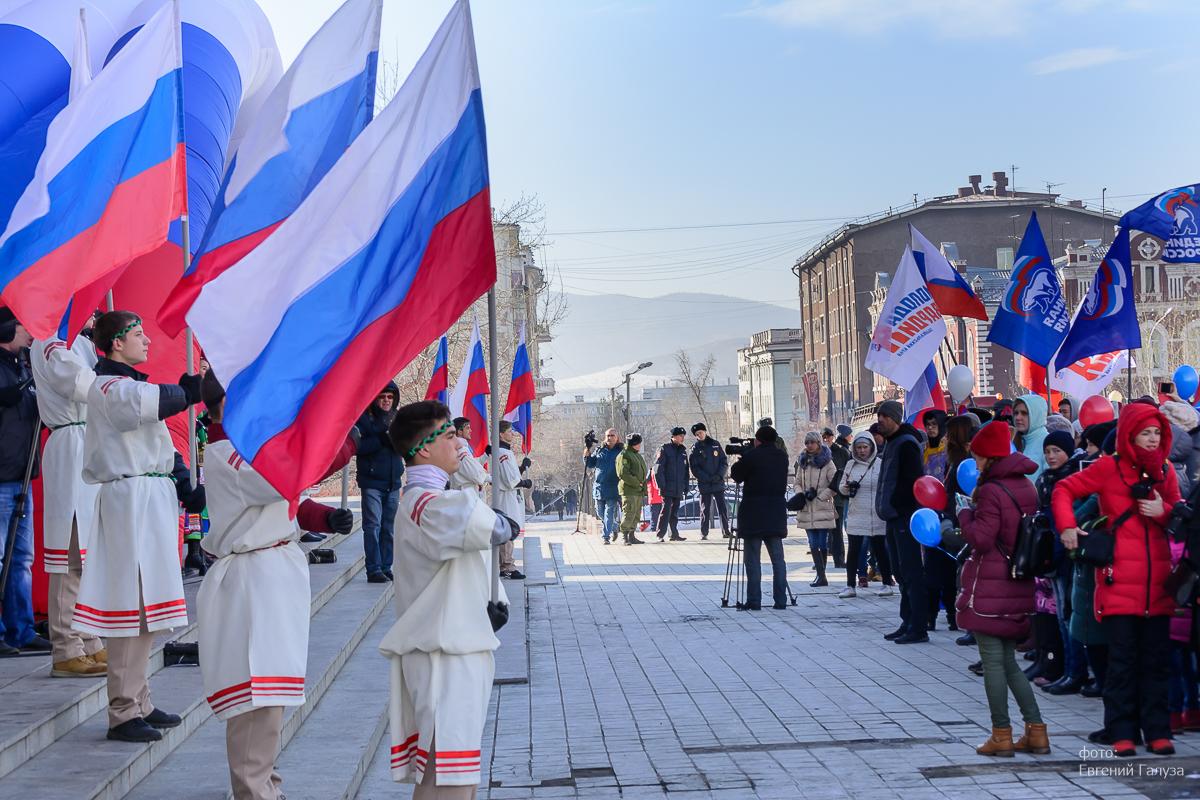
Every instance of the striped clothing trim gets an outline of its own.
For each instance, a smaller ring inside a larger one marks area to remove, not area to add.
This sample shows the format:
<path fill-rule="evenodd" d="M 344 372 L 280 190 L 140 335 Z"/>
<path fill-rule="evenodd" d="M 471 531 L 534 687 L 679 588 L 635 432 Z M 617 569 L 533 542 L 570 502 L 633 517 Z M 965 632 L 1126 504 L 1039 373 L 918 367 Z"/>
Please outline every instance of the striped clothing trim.
<path fill-rule="evenodd" d="M 49 355 L 53 352 L 60 349 L 67 349 L 65 342 L 56 340 L 47 343 L 44 348 L 44 356 L 48 359 Z"/>
<path fill-rule="evenodd" d="M 440 751 L 435 753 L 435 769 L 438 774 L 451 774 L 479 772 L 481 767 L 481 751 L 475 750 L 473 751 Z"/>
<path fill-rule="evenodd" d="M 413 521 L 416 525 L 420 526 L 423 513 L 429 502 L 437 496 L 434 492 L 424 492 L 415 502 L 410 515 Z"/>
<path fill-rule="evenodd" d="M 54 567 L 69 568 L 69 551 L 47 548 L 43 550 L 44 558 L 44 565 L 47 569 Z M 80 550 L 81 564 L 86 562 L 86 550 Z"/>
<path fill-rule="evenodd" d="M 119 611 L 107 611 L 96 609 L 76 603 L 74 610 L 74 620 L 98 629 L 114 631 L 125 630 L 137 630 L 140 626 L 140 614 L 138 609 Z"/>
<path fill-rule="evenodd" d="M 231 455 L 226 461 L 236 470 L 239 470 L 241 466 L 245 463 L 243 458 L 235 451 Z"/>
<path fill-rule="evenodd" d="M 391 765 L 392 769 L 397 769 L 408 765 L 417 751 L 418 734 L 413 734 L 401 745 L 391 747 Z"/>
<path fill-rule="evenodd" d="M 222 689 L 206 698 L 214 713 L 218 714 L 230 711 L 242 706 L 253 705 L 256 700 L 264 700 L 268 698 L 279 698 L 303 700 L 305 688 L 305 678 L 286 676 L 253 676 L 251 680 Z M 263 702 L 258 705 L 287 705 L 277 701 L 269 703 Z"/>

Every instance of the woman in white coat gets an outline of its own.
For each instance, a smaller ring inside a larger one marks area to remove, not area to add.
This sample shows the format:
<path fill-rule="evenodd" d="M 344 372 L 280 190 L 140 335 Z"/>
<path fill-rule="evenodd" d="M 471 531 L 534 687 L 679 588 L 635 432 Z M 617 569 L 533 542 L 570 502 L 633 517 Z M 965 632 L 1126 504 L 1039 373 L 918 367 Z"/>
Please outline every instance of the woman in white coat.
<path fill-rule="evenodd" d="M 839 488 L 840 492 L 847 497 L 845 515 L 845 529 L 849 542 L 847 557 L 847 587 L 839 594 L 840 598 L 856 598 L 855 575 L 862 550 L 868 539 L 875 554 L 883 581 L 878 596 L 891 596 L 893 582 L 885 539 L 885 523 L 875 513 L 874 497 L 878 487 L 880 461 L 873 436 L 867 432 L 856 434 L 851 447 L 851 460 L 844 469 Z M 865 575 L 861 587 L 866 588 Z"/>

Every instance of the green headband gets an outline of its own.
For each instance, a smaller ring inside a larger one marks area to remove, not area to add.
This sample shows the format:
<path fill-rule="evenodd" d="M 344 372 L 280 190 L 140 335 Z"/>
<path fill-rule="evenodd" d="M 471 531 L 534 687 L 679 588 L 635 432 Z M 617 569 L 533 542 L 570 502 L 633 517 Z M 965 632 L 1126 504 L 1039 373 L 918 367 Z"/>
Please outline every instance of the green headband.
<path fill-rule="evenodd" d="M 135 318 L 135 320 L 113 337 L 114 340 L 122 337 L 143 323 L 139 318 Z"/>
<path fill-rule="evenodd" d="M 454 428 L 453 421 L 448 421 L 438 428 L 431 434 L 419 442 L 406 453 L 405 458 L 408 459 L 413 458 L 418 451 L 433 443 L 436 439 L 444 433 Z"/>

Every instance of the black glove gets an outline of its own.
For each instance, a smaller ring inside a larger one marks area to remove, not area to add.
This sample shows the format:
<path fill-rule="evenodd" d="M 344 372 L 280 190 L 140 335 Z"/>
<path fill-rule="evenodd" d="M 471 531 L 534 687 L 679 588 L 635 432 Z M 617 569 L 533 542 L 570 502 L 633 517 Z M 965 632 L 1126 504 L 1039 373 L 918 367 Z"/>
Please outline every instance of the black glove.
<path fill-rule="evenodd" d="M 517 488 L 530 489 L 533 487 L 533 483 L 531 479 L 526 478 L 518 482 L 516 485 Z"/>
<path fill-rule="evenodd" d="M 193 489 L 190 484 L 186 482 L 182 484 L 177 484 L 177 496 L 182 504 L 186 512 L 190 514 L 198 514 L 202 513 L 206 506 L 206 498 L 205 487 L 202 483 Z"/>
<path fill-rule="evenodd" d="M 23 388 L 19 385 L 15 384 L 0 388 L 0 407 L 9 408 L 16 406 L 20 401 L 24 392 Z"/>
<path fill-rule="evenodd" d="M 335 534 L 349 534 L 353 526 L 353 513 L 350 509 L 334 508 L 329 511 L 326 516 L 326 522 Z"/>
<path fill-rule="evenodd" d="M 352 440 L 355 446 L 356 451 L 361 445 L 362 435 L 360 429 L 356 426 L 352 426 L 348 435 Z"/>
<path fill-rule="evenodd" d="M 509 608 L 508 604 L 494 601 L 489 601 L 487 607 L 487 612 L 491 622 L 493 632 L 496 632 L 506 624 L 509 618 Z"/>
<path fill-rule="evenodd" d="M 528 457 L 524 457 L 520 464 L 519 471 L 523 473 L 531 466 L 531 459 Z"/>
<path fill-rule="evenodd" d="M 184 391 L 188 406 L 193 405 L 201 401 L 200 387 L 201 379 L 200 375 L 183 374 L 179 379 L 178 384 Z"/>
<path fill-rule="evenodd" d="M 807 501 L 804 494 L 797 494 L 787 501 L 787 507 L 789 511 L 800 512 L 805 506 Z"/>
<path fill-rule="evenodd" d="M 492 452 L 492 448 L 491 444 L 489 444 L 485 446 L 485 453 L 489 456 L 491 456 Z"/>
<path fill-rule="evenodd" d="M 510 537 L 509 541 L 515 540 L 520 534 L 520 528 L 518 523 L 510 517 L 497 509 L 493 509 L 497 516 L 503 520 L 509 527 L 510 533 Z"/>

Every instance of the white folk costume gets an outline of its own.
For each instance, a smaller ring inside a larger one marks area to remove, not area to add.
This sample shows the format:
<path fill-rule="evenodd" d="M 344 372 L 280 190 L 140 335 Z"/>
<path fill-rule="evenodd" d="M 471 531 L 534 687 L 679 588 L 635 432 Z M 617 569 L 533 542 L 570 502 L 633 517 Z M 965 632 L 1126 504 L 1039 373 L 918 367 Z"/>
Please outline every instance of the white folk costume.
<path fill-rule="evenodd" d="M 480 499 L 476 490 L 444 490 L 448 475 L 436 466 L 409 466 L 395 526 L 394 584 L 397 621 L 380 644 L 380 651 L 391 660 L 390 728 L 392 777 L 394 781 L 420 782 L 424 777 L 433 748 L 436 786 L 476 786 L 480 779 L 480 747 L 495 668 L 493 651 L 499 646 L 487 612 L 490 589 L 490 546 L 509 537 L 508 526 Z"/>
<path fill-rule="evenodd" d="M 522 480 L 516 455 L 512 451 L 506 443 L 501 443 L 492 484 L 492 503 L 495 508 L 515 520 L 523 534 L 525 527 L 525 505 L 518 484 Z M 500 559 L 499 568 L 502 574 L 507 574 L 517 569 L 514 555 L 514 545 L 510 540 L 500 545 Z"/>
<path fill-rule="evenodd" d="M 31 367 L 34 376 L 40 417 L 50 431 L 42 453 L 43 500 L 42 504 L 44 569 L 48 574 L 48 637 L 52 646 L 52 664 L 57 665 L 101 652 L 105 646 L 99 636 L 74 630 L 72 624 L 99 486 L 84 483 L 82 476 L 88 391 L 95 379 L 96 350 L 90 339 L 80 334 L 71 348 L 58 337 L 35 342 L 30 350 Z"/>
<path fill-rule="evenodd" d="M 461 489 L 471 487 L 482 493 L 484 488 L 491 480 L 490 476 L 482 462 L 473 456 L 468 442 L 460 437 L 458 454 L 459 464 L 459 470 L 450 476 L 450 488 L 455 489 Z"/>

